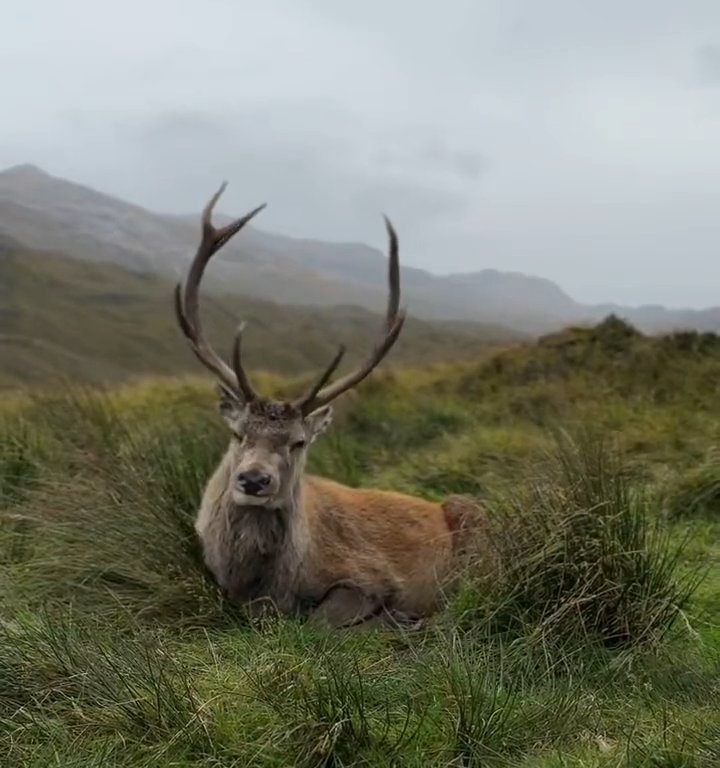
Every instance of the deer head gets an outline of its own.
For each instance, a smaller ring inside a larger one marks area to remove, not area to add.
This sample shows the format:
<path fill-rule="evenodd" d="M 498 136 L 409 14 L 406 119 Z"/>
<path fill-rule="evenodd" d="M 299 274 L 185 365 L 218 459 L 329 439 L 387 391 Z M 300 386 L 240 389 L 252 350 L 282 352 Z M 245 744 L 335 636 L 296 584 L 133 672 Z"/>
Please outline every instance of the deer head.
<path fill-rule="evenodd" d="M 220 411 L 230 429 L 232 437 L 226 460 L 230 465 L 228 490 L 237 505 L 279 507 L 291 498 L 302 474 L 307 448 L 332 420 L 332 401 L 364 380 L 387 354 L 397 339 L 403 326 L 406 314 L 399 308 L 400 286 L 397 236 L 389 220 L 385 218 L 389 241 L 389 293 L 385 322 L 378 342 L 362 364 L 333 383 L 329 383 L 345 354 L 342 345 L 327 367 L 303 395 L 294 400 L 279 402 L 260 397 L 253 388 L 243 366 L 241 344 L 244 325 L 240 325 L 234 339 L 231 367 L 214 351 L 204 337 L 199 315 L 198 287 L 210 258 L 256 215 L 263 209 L 263 205 L 224 227 L 216 229 L 212 223 L 212 211 L 225 188 L 224 183 L 206 206 L 202 215 L 202 238 L 184 284 L 176 285 L 175 304 L 177 320 L 195 355 L 220 381 Z"/>

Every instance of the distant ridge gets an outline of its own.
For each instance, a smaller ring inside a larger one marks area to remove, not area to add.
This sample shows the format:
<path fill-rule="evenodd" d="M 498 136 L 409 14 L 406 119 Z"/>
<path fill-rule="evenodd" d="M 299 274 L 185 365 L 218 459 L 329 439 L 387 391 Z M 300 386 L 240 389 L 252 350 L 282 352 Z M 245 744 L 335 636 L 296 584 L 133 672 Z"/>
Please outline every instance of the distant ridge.
<path fill-rule="evenodd" d="M 0 171 L 0 231 L 29 248 L 64 253 L 78 259 L 96 262 L 109 262 L 129 271 L 176 279 L 186 267 L 198 236 L 198 215 L 161 215 L 77 183 L 55 177 L 29 163 Z M 720 331 L 720 307 L 698 310 L 667 309 L 657 306 L 625 307 L 612 304 L 584 305 L 576 302 L 552 281 L 543 278 L 491 269 L 471 273 L 440 276 L 408 266 L 403 268 L 403 297 L 412 314 L 423 319 L 482 322 L 532 334 L 546 333 L 574 323 L 594 323 L 611 313 L 627 320 L 644 332 L 690 329 Z M 383 309 L 385 254 L 365 245 L 290 238 L 248 228 L 221 253 L 208 276 L 208 287 L 283 303 L 320 306 L 354 305 L 377 311 Z"/>

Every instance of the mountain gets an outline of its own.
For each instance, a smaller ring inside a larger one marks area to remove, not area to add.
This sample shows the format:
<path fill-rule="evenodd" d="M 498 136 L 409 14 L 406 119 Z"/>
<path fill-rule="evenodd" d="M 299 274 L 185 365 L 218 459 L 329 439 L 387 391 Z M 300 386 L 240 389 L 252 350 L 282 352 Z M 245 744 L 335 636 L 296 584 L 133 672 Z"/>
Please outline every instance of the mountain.
<path fill-rule="evenodd" d="M 110 381 L 148 373 L 158 374 L 198 373 L 202 371 L 176 326 L 172 305 L 173 284 L 163 275 L 132 270 L 115 263 L 75 259 L 58 252 L 33 250 L 0 234 L 0 387 L 51 382 L 61 376 L 80 381 Z M 295 374 L 318 371 L 330 361 L 340 343 L 347 345 L 349 362 L 368 353 L 381 325 L 381 317 L 359 307 L 310 308 L 282 305 L 259 299 L 217 293 L 203 302 L 203 315 L 208 336 L 220 352 L 227 351 L 241 315 L 249 324 L 243 343 L 249 369 Z M 490 345 L 513 338 L 507 329 L 456 322 L 427 322 L 411 317 L 392 355 L 392 360 L 416 363 L 477 356 Z"/>
<path fill-rule="evenodd" d="M 74 183 L 55 178 L 32 166 L 18 166 L 0 174 L 0 232 L 34 249 L 53 250 L 96 262 L 110 262 L 133 271 L 160 274 L 178 279 L 185 271 L 198 238 L 198 216 L 184 217 L 159 215 Z M 248 229 L 221 252 L 208 275 L 207 284 L 210 289 L 222 286 L 231 290 L 284 303 L 318 305 L 334 303 L 382 306 L 382 270 L 376 287 L 370 291 L 335 281 L 288 258 L 273 244 L 274 238 Z"/>
<path fill-rule="evenodd" d="M 179 216 L 157 214 L 86 187 L 50 175 L 31 165 L 22 165 L 0 172 L 0 232 L 33 249 L 55 251 L 93 262 L 107 262 L 132 272 L 152 274 L 176 280 L 184 273 L 198 238 L 198 214 Z M 720 306 L 706 310 L 670 310 L 655 306 L 631 308 L 612 305 L 589 306 L 575 301 L 551 281 L 537 277 L 488 269 L 478 272 L 440 276 L 405 265 L 402 273 L 404 300 L 414 316 L 430 320 L 456 320 L 481 322 L 534 334 L 552 331 L 568 324 L 593 323 L 613 312 L 648 333 L 685 328 L 720 330 Z M 249 227 L 220 252 L 207 277 L 207 288 L 272 300 L 281 304 L 320 306 L 357 305 L 377 312 L 384 306 L 386 256 L 379 251 L 359 243 L 335 243 L 286 237 Z"/>

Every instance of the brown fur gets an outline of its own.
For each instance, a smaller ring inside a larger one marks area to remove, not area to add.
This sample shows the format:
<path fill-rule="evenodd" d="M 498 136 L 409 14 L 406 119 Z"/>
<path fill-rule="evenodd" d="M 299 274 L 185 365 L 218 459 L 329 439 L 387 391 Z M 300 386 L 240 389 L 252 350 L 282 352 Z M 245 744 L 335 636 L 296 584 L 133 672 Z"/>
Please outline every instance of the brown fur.
<path fill-rule="evenodd" d="M 304 611 L 333 624 L 356 624 L 388 615 L 398 622 L 424 616 L 436 610 L 444 587 L 463 553 L 472 515 L 471 503 L 452 498 L 442 505 L 398 493 L 350 488 L 320 477 L 303 477 L 307 448 L 324 430 L 331 420 L 331 403 L 365 379 L 390 351 L 402 329 L 406 312 L 400 308 L 400 273 L 397 234 L 385 216 L 388 239 L 388 302 L 381 334 L 369 355 L 357 368 L 331 383 L 345 351 L 343 347 L 303 396 L 290 402 L 269 402 L 255 393 L 242 364 L 242 326 L 238 329 L 233 347 L 232 368 L 210 347 L 203 335 L 199 314 L 198 288 L 209 259 L 265 206 L 218 229 L 212 223 L 212 211 L 225 187 L 224 183 L 203 209 L 201 240 L 184 284 L 175 287 L 175 310 L 179 327 L 197 358 L 218 377 L 221 387 L 221 411 L 233 434 L 229 449 L 207 485 L 196 522 L 207 566 L 230 599 L 260 608 L 269 600 L 283 612 Z"/>
<path fill-rule="evenodd" d="M 303 476 L 304 451 L 292 460 L 283 444 L 296 438 L 303 428 L 310 430 L 311 439 L 329 423 L 329 413 L 305 418 L 293 412 L 256 405 L 249 410 L 224 404 L 224 413 L 234 431 L 244 433 L 242 444 L 234 441 L 206 488 L 196 525 L 203 546 L 206 563 L 230 599 L 240 603 L 269 598 L 281 612 L 313 611 L 328 615 L 332 624 L 349 623 L 385 609 L 404 616 L 427 616 L 437 609 L 444 585 L 448 584 L 473 524 L 478 507 L 471 500 L 453 496 L 442 505 L 396 492 L 351 488 L 318 476 Z M 249 460 L 267 466 L 280 461 L 278 494 L 267 507 L 239 503 L 232 490 L 234 473 Z"/>

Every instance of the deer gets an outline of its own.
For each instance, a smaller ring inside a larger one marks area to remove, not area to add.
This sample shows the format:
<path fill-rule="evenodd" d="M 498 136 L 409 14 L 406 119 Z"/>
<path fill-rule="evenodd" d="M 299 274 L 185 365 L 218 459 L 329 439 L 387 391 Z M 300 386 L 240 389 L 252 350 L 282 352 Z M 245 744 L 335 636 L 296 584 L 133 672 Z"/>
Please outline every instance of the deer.
<path fill-rule="evenodd" d="M 257 394 L 243 366 L 242 341 L 245 324 L 240 323 L 234 338 L 230 365 L 215 352 L 205 338 L 200 320 L 198 290 L 209 259 L 265 208 L 264 204 L 225 226 L 215 228 L 211 215 L 226 186 L 224 182 L 202 211 L 200 242 L 184 281 L 175 288 L 175 312 L 179 327 L 196 357 L 218 380 L 219 410 L 230 431 L 229 447 L 205 487 L 194 524 L 206 567 L 228 601 L 248 608 L 270 604 L 280 614 L 300 615 L 338 627 L 390 622 L 417 625 L 438 610 L 453 579 L 454 566 L 466 546 L 478 508 L 471 499 L 454 495 L 439 503 L 393 491 L 351 487 L 304 472 L 308 449 L 330 425 L 333 415 L 332 403 L 368 377 L 393 347 L 404 325 L 406 313 L 400 306 L 399 239 L 389 219 L 384 217 L 389 243 L 387 308 L 380 338 L 362 364 L 330 383 L 346 352 L 342 344 L 328 365 L 300 397 L 280 402 Z"/>

